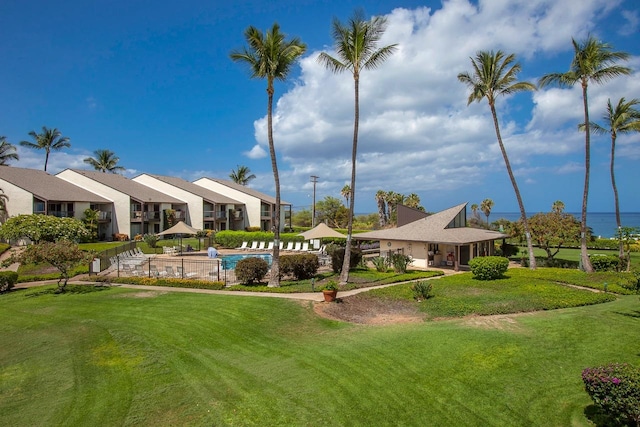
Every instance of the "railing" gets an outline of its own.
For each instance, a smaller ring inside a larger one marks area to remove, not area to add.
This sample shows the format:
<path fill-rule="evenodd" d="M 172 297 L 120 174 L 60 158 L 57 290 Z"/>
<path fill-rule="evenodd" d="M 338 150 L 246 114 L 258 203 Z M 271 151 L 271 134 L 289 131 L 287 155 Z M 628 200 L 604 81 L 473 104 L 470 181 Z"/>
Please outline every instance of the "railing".
<path fill-rule="evenodd" d="M 160 220 L 160 216 L 161 212 L 157 211 L 148 212 L 134 211 L 135 212 L 131 212 L 131 217 L 130 215 L 131 220 L 137 221 L 146 220 L 144 221 L 151 220 Z"/>
<path fill-rule="evenodd" d="M 235 274 L 235 270 L 231 269 L 225 268 L 225 261 L 219 258 L 202 260 L 192 260 L 187 258 L 157 257 L 146 257 L 118 258 L 113 268 L 117 277 L 144 277 L 164 279 L 172 278 L 222 282 L 226 285 L 230 285 L 239 283 Z"/>
<path fill-rule="evenodd" d="M 49 215 L 61 218 L 68 217 L 74 217 L 74 211 L 49 211 L 48 213 Z"/>
<path fill-rule="evenodd" d="M 215 216 L 216 220 L 225 220 L 227 219 L 226 212 L 224 211 L 219 211 L 215 213 Z"/>
<path fill-rule="evenodd" d="M 136 246 L 136 242 L 131 242 L 112 248 L 108 249 L 97 254 L 95 258 L 100 258 L 100 271 L 93 271 L 93 266 L 94 265 L 90 264 L 90 274 L 96 274 L 109 268 L 110 264 L 110 258 L 118 256 L 124 252 L 129 250 L 133 250 Z"/>
<path fill-rule="evenodd" d="M 111 218 L 111 212 L 109 211 L 99 211 L 98 214 L 98 220 L 103 221 L 112 219 Z"/>
<path fill-rule="evenodd" d="M 186 212 L 182 211 L 175 211 L 174 214 L 174 218 L 177 220 L 184 220 L 186 217 Z"/>
<path fill-rule="evenodd" d="M 205 210 L 207 211 L 203 211 L 203 215 L 204 219 L 211 219 L 215 218 L 215 216 L 216 212 L 211 210 Z"/>

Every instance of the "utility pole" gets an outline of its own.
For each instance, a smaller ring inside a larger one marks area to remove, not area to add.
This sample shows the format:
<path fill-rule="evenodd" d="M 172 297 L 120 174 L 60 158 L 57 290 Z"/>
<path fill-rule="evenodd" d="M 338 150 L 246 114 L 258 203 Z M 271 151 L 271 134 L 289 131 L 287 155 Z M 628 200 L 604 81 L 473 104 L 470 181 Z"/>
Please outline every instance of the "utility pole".
<path fill-rule="evenodd" d="M 311 223 L 312 228 L 315 227 L 315 220 L 316 212 L 315 208 L 316 204 L 316 187 L 317 181 L 319 177 L 314 175 L 311 175 L 311 181 L 313 184 L 313 195 L 312 216 L 312 225 Z"/>

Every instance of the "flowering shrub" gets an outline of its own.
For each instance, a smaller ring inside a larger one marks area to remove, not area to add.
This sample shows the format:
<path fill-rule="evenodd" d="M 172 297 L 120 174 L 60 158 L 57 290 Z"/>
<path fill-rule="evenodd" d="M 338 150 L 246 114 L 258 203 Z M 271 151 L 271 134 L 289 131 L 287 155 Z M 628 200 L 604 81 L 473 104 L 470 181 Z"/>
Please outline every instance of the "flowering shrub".
<path fill-rule="evenodd" d="M 485 257 L 477 257 L 470 260 L 469 265 L 474 277 L 479 280 L 492 280 L 501 278 L 508 268 L 509 261 L 507 258 L 494 256 L 489 256 Z"/>
<path fill-rule="evenodd" d="M 627 364 L 610 364 L 605 366 L 583 369 L 582 377 L 586 390 L 596 405 L 600 407 L 606 414 L 620 423 L 635 423 L 636 426 L 640 426 L 640 368 Z"/>
<path fill-rule="evenodd" d="M 22 214 L 8 219 L 0 228 L 0 237 L 9 240 L 17 240 L 23 238 L 27 238 L 35 243 L 39 243 L 40 241 L 53 242 L 60 240 L 78 241 L 84 239 L 90 238 L 91 234 L 80 220 L 68 217 L 59 218 L 54 216 L 36 214 L 28 215 Z"/>

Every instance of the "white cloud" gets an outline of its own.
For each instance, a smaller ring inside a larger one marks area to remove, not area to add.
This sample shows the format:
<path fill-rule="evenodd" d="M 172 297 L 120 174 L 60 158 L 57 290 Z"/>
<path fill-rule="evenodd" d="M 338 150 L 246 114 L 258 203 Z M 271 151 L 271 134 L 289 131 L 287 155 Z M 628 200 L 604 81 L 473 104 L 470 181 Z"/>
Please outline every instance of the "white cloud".
<path fill-rule="evenodd" d="M 586 0 L 577 3 L 546 0 L 481 0 L 477 6 L 466 0 L 444 0 L 441 9 L 418 8 L 414 10 L 396 9 L 387 15 L 388 25 L 382 44 L 398 43 L 398 50 L 379 69 L 362 71 L 360 83 L 360 115 L 357 194 L 369 199 L 379 189 L 407 192 L 427 193 L 457 190 L 483 180 L 492 172 L 504 173 L 504 162 L 497 143 L 493 121 L 486 101 L 467 106 L 468 88 L 456 80 L 458 73 L 471 70 L 470 59 L 479 50 L 501 49 L 525 61 L 548 61 L 546 73 L 568 69 L 569 59 L 564 63 L 557 58 L 558 52 L 569 52 L 571 36 L 580 38 L 594 29 L 598 18 L 609 13 L 620 1 Z M 323 187 L 335 196 L 349 179 L 353 128 L 353 77 L 348 73 L 335 75 L 324 69 L 316 60 L 318 52 L 312 52 L 301 61 L 301 74 L 294 87 L 278 99 L 274 114 L 274 136 L 277 152 L 288 166 L 283 175 L 283 191 L 295 192 L 308 191 L 308 175 L 319 174 Z M 569 89 L 548 88 L 534 93 L 517 95 L 519 104 L 511 97 L 500 99 L 497 104 L 502 136 L 511 162 L 524 182 L 535 183 L 537 174 L 545 173 L 536 167 L 537 156 L 558 156 L 565 165 L 557 169 L 556 173 L 567 173 L 577 167 L 571 160 L 584 149 L 576 125 L 583 120 L 580 86 Z M 613 93 L 638 93 L 640 79 L 635 76 L 590 89 L 594 106 Z M 250 153 L 266 153 L 266 121 L 264 117 L 254 122 L 257 144 Z M 531 102 L 532 108 L 516 108 L 523 103 Z M 634 150 L 620 150 L 626 155 Z"/>
<path fill-rule="evenodd" d="M 263 158 L 267 156 L 267 152 L 259 145 L 255 145 L 250 151 L 246 151 L 242 153 L 250 159 L 256 159 Z"/>
<path fill-rule="evenodd" d="M 638 10 L 625 10 L 621 12 L 621 13 L 626 22 L 620 26 L 619 33 L 626 36 L 631 35 L 637 31 L 640 26 L 640 18 Z"/>

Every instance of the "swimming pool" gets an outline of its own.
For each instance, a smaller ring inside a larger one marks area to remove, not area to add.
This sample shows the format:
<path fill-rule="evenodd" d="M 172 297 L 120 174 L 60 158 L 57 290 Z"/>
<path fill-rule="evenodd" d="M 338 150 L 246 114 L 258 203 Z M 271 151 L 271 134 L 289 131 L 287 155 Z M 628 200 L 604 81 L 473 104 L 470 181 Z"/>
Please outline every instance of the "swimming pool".
<path fill-rule="evenodd" d="M 261 258 L 265 260 L 270 267 L 272 259 L 272 255 L 267 253 L 268 254 L 239 254 L 227 255 L 220 257 L 221 263 L 222 268 L 227 270 L 234 269 L 238 261 L 242 259 L 249 258 Z"/>

